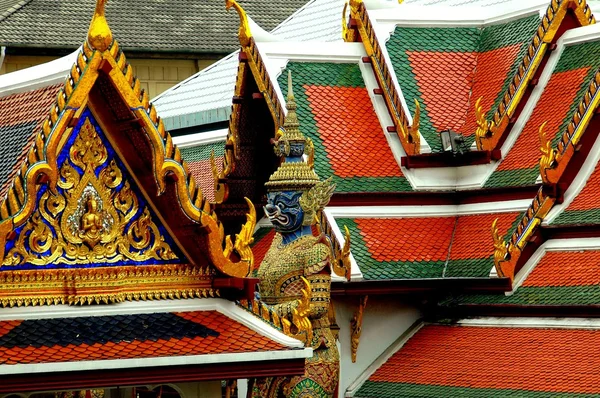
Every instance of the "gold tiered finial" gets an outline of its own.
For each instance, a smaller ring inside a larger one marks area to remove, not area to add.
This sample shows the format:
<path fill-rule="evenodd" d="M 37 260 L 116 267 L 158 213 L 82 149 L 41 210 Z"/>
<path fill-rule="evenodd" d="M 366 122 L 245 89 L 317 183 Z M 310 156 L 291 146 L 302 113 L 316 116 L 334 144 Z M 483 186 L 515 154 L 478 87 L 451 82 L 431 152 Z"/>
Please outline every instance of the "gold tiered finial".
<path fill-rule="evenodd" d="M 240 20 L 240 24 L 238 32 L 239 41 L 242 46 L 245 47 L 249 45 L 252 34 L 250 29 L 248 17 L 244 9 L 234 0 L 226 0 L 226 10 L 230 11 L 231 6 L 236 10 L 239 16 Z"/>
<path fill-rule="evenodd" d="M 87 41 L 92 48 L 102 52 L 107 50 L 113 41 L 112 33 L 105 17 L 105 6 L 108 0 L 97 0 L 94 15 L 90 24 Z"/>

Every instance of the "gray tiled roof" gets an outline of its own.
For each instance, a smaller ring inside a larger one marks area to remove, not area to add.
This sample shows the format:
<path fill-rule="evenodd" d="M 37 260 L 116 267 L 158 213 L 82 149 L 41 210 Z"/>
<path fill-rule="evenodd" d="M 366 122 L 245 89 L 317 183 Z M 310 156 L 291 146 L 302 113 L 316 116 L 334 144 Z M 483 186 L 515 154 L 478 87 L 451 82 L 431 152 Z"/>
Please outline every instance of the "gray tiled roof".
<path fill-rule="evenodd" d="M 176 52 L 205 53 L 226 53 L 236 50 L 239 46 L 237 32 L 239 20 L 235 11 L 225 12 L 224 0 L 110 0 L 106 7 L 107 18 L 115 36 L 126 51 Z M 95 0 L 26 0 L 22 1 L 0 0 L 0 7 L 17 6 L 7 11 L 0 8 L 0 12 L 5 11 L 0 17 L 0 45 L 9 46 L 76 49 L 85 39 L 89 21 L 93 13 Z M 269 31 L 306 3 L 308 0 L 241 0 L 240 3 L 258 24 Z"/>
<path fill-rule="evenodd" d="M 237 52 L 226 57 L 160 95 L 154 102 L 167 128 L 172 130 L 181 128 L 190 127 L 228 120 L 231 109 L 231 102 L 235 85 L 238 61 Z M 341 24 L 341 17 L 345 0 L 311 0 L 307 5 L 300 9 L 275 29 L 271 32 L 286 40 L 295 41 L 342 41 Z M 256 21 L 255 15 L 248 12 L 251 17 Z M 265 30 L 267 27 L 259 23 Z"/>

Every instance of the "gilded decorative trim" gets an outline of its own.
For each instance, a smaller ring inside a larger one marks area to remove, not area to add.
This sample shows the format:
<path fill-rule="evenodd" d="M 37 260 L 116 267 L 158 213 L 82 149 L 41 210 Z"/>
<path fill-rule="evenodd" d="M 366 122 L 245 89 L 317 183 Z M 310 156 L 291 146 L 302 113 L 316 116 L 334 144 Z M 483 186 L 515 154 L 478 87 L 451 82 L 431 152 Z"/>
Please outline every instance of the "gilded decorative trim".
<path fill-rule="evenodd" d="M 335 237 L 333 230 L 324 212 L 320 211 L 316 217 L 316 227 L 319 234 L 324 234 L 331 246 L 333 255 L 332 256 L 333 261 L 331 262 L 333 272 L 340 277 L 345 277 L 349 282 L 351 279 L 350 249 L 351 239 L 349 231 L 347 227 L 345 227 L 345 241 L 343 247 L 341 246 L 339 242 Z"/>
<path fill-rule="evenodd" d="M 548 49 L 549 44 L 553 41 L 563 20 L 570 8 L 582 27 L 595 23 L 595 19 L 585 0 L 552 0 L 541 20 L 539 27 L 530 45 L 498 107 L 494 113 L 493 120 L 487 123 L 487 128 L 477 133 L 475 142 L 479 150 L 491 150 L 495 149 L 506 130 L 524 94 Z M 480 110 L 479 114 L 487 114 Z"/>
<path fill-rule="evenodd" d="M 256 83 L 259 91 L 262 95 L 272 116 L 275 126 L 275 132 L 283 125 L 285 113 L 282 105 L 277 96 L 276 91 L 268 73 L 266 67 L 258 49 L 254 38 L 249 30 L 245 28 L 248 18 L 243 8 L 235 0 L 226 0 L 226 9 L 234 8 L 240 16 L 239 38 L 241 49 L 245 59 L 239 61 L 234 97 L 242 98 L 242 88 L 249 68 Z M 225 180 L 235 168 L 239 138 L 238 132 L 241 104 L 233 102 L 230 119 L 225 151 L 223 170 L 219 175 L 219 181 L 216 197 L 224 201 L 228 195 L 228 189 Z"/>
<path fill-rule="evenodd" d="M 351 359 L 354 364 L 357 358 L 357 352 L 360 341 L 362 330 L 362 325 L 364 312 L 368 298 L 368 294 L 360 298 L 359 305 L 352 318 L 350 322 L 351 342 Z"/>
<path fill-rule="evenodd" d="M 139 266 L 126 266 L 82 269 L 64 269 L 32 271 L 6 271 L 0 273 L 0 304 L 5 307 L 52 304 L 93 304 L 121 302 L 127 300 L 142 300 L 205 297 L 218 297 L 220 292 L 212 288 L 213 269 L 208 268 L 192 267 L 186 264 L 175 265 Z"/>
<path fill-rule="evenodd" d="M 572 118 L 562 135 L 558 143 L 555 151 L 554 162 L 550 164 L 540 164 L 542 178 L 546 184 L 556 184 L 564 172 L 570 160 L 575 153 L 576 149 L 592 118 L 595 114 L 600 104 L 600 70 L 595 73 L 594 78 L 591 82 L 586 93 L 583 97 L 574 113 Z"/>
<path fill-rule="evenodd" d="M 507 253 L 504 257 L 496 259 L 496 252 L 494 257 L 497 274 L 501 277 L 508 277 L 513 281 L 516 264 L 524 248 L 554 204 L 556 199 L 544 194 L 542 186 L 525 213 L 516 229 L 511 236 L 506 249 Z M 495 238 L 495 244 L 498 242 Z"/>
<path fill-rule="evenodd" d="M 378 82 L 384 93 L 384 98 L 389 112 L 404 150 L 409 155 L 415 155 L 420 153 L 420 134 L 418 130 L 419 106 L 415 113 L 415 120 L 413 120 L 413 126 L 409 126 L 408 119 L 401 102 L 400 96 L 393 82 L 392 76 L 387 63 L 384 57 L 382 48 L 376 36 L 371 22 L 364 4 L 361 0 L 350 0 L 350 18 L 356 21 L 359 36 L 363 43 L 365 50 L 371 61 L 372 66 Z"/>

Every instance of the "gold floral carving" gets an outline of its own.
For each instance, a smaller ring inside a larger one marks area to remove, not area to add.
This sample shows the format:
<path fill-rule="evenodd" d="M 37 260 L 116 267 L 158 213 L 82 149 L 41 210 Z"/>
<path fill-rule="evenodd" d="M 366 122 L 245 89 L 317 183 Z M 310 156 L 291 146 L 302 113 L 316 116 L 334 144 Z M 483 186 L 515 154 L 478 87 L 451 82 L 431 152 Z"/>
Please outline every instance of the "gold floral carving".
<path fill-rule="evenodd" d="M 345 277 L 350 282 L 351 278 L 350 247 L 351 239 L 349 230 L 347 226 L 344 226 L 345 231 L 345 239 L 343 248 L 339 252 L 335 253 L 335 260 L 332 264 L 333 271 L 336 275 Z"/>
<path fill-rule="evenodd" d="M 4 258 L 3 265 L 12 266 L 27 264 L 39 265 L 56 264 L 88 264 L 96 262 L 114 263 L 120 261 L 173 260 L 178 259 L 154 222 L 147 206 L 140 210 L 140 204 L 128 181 L 124 180 L 123 174 L 114 160 L 108 161 L 108 152 L 91 122 L 87 118 L 69 151 L 69 161 L 65 161 L 60 169 L 58 185 L 64 193 L 47 191 L 42 194 L 38 207 L 17 238 L 14 246 Z M 72 164 L 84 171 L 81 176 Z M 114 189 L 123 184 L 119 192 Z"/>
<path fill-rule="evenodd" d="M 350 322 L 351 330 L 351 359 L 354 364 L 356 361 L 358 348 L 362 331 L 362 326 L 363 316 L 366 305 L 368 299 L 367 295 L 360 297 L 359 307 L 355 312 Z"/>

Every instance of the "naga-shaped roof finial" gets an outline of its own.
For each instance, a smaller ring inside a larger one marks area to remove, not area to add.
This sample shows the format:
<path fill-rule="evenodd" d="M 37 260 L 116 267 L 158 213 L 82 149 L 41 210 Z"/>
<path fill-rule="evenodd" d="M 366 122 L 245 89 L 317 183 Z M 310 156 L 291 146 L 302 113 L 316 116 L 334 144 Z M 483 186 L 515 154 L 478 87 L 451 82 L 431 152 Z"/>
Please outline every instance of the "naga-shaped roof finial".
<path fill-rule="evenodd" d="M 248 17 L 244 9 L 234 0 L 226 0 L 226 10 L 230 11 L 231 6 L 236 10 L 239 16 L 240 20 L 240 24 L 238 32 L 238 35 L 240 43 L 243 47 L 247 47 L 250 43 L 250 39 L 252 35 L 250 28 L 249 21 Z"/>
<path fill-rule="evenodd" d="M 105 6 L 108 0 L 97 0 L 94 15 L 90 24 L 87 41 L 91 48 L 95 49 L 102 52 L 107 50 L 113 41 L 113 35 L 105 17 Z"/>

